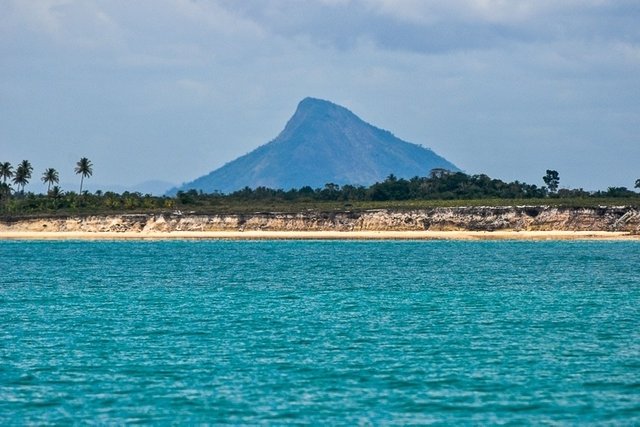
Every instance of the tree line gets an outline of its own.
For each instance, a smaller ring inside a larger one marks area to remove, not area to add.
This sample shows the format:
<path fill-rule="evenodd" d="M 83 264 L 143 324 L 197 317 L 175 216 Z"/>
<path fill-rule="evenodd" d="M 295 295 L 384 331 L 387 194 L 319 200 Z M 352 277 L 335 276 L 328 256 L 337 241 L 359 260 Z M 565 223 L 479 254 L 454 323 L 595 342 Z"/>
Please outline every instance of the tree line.
<path fill-rule="evenodd" d="M 0 193 L 6 196 L 16 193 L 24 196 L 24 188 L 32 178 L 33 168 L 31 164 L 28 160 L 24 160 L 14 169 L 10 162 L 0 162 L 0 178 L 2 180 Z M 61 190 L 57 185 L 59 182 L 59 172 L 54 168 L 47 168 L 44 172 L 41 177 L 42 182 L 47 185 L 47 194 L 53 193 L 60 194 Z M 74 169 L 75 173 L 81 176 L 80 187 L 80 194 L 83 194 L 83 185 L 84 179 L 93 175 L 93 166 L 91 161 L 87 157 L 82 157 L 76 164 Z M 11 186 L 11 182 L 15 185 L 15 189 Z"/>
<path fill-rule="evenodd" d="M 460 172 L 452 172 L 445 169 L 434 169 L 425 177 L 415 177 L 408 179 L 398 178 L 391 173 L 384 181 L 373 184 L 369 187 L 328 183 L 322 188 L 303 187 L 299 189 L 283 190 L 276 190 L 264 187 L 252 189 L 248 187 L 225 195 L 206 195 L 192 190 L 185 192 L 178 192 L 177 199 L 188 202 L 201 197 L 223 197 L 241 200 L 262 200 L 277 199 L 293 201 L 297 200 L 368 201 L 435 200 L 505 199 L 579 198 L 614 197 L 637 197 L 639 194 L 624 187 L 610 187 L 605 191 L 590 192 L 582 189 L 558 189 L 560 180 L 558 171 L 548 169 L 543 177 L 546 186 L 537 186 L 518 181 L 508 182 L 492 178 L 484 174 L 470 175 Z M 636 188 L 640 188 L 640 178 L 636 182 Z"/>
<path fill-rule="evenodd" d="M 560 176 L 556 170 L 547 170 L 542 179 L 545 186 L 537 186 L 518 181 L 508 182 L 492 178 L 484 174 L 472 175 L 435 168 L 427 176 L 405 179 L 390 175 L 383 181 L 368 186 L 327 184 L 320 188 L 304 187 L 287 190 L 262 187 L 252 188 L 247 187 L 227 194 L 218 192 L 206 193 L 194 190 L 179 191 L 173 196 L 155 196 L 133 192 L 118 193 L 97 191 L 92 193 L 82 191 L 84 179 L 91 176 L 93 171 L 91 162 L 83 157 L 76 165 L 75 173 L 80 175 L 80 193 L 61 191 L 58 186 L 58 173 L 53 169 L 45 169 L 41 179 L 47 186 L 47 195 L 24 193 L 24 182 L 30 178 L 32 169 L 23 161 L 12 175 L 5 175 L 3 166 L 0 172 L 5 190 L 0 195 L 0 213 L 7 215 L 52 212 L 97 212 L 188 210 L 214 210 L 289 208 L 294 209 L 303 205 L 320 208 L 329 204 L 346 207 L 354 203 L 396 202 L 418 200 L 433 201 L 458 200 L 494 200 L 561 199 L 634 198 L 632 203 L 637 203 L 640 194 L 624 187 L 610 187 L 605 191 L 588 192 L 582 189 L 559 189 Z M 16 187 L 11 189 L 5 182 L 10 178 Z M 640 178 L 636 183 L 636 188 L 640 188 Z"/>

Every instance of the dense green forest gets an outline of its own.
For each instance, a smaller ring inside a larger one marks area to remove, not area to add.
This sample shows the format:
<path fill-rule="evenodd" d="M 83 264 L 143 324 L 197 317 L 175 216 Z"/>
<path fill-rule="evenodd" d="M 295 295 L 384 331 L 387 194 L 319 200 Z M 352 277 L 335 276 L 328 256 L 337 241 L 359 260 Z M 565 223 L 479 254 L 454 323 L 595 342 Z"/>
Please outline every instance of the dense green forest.
<path fill-rule="evenodd" d="M 63 192 L 59 187 L 50 185 L 57 182 L 55 171 L 47 170 L 41 180 L 49 186 L 47 194 L 24 193 L 24 179 L 15 181 L 16 187 L 12 187 L 4 180 L 0 185 L 0 215 L 6 216 L 39 215 L 56 215 L 131 212 L 172 212 L 179 211 L 205 213 L 220 213 L 268 211 L 278 211 L 299 212 L 309 210 L 357 210 L 381 208 L 411 209 L 441 206 L 485 205 L 502 206 L 518 204 L 537 204 L 579 206 L 590 206 L 618 204 L 640 206 L 640 193 L 624 187 L 611 187 L 604 191 L 589 192 L 582 189 L 559 189 L 559 173 L 549 170 L 543 179 L 546 185 L 540 187 L 516 181 L 507 182 L 484 175 L 468 175 L 460 172 L 454 173 L 436 168 L 428 176 L 400 179 L 391 174 L 385 180 L 367 187 L 327 183 L 323 188 L 302 187 L 297 189 L 279 190 L 260 187 L 253 189 L 247 188 L 228 194 L 215 193 L 207 194 L 193 190 L 177 193 L 174 197 L 125 192 L 121 194 L 110 192 Z M 91 175 L 91 163 L 84 157 L 78 164 L 76 171 L 83 179 Z M 640 181 L 635 186 L 640 187 Z"/>

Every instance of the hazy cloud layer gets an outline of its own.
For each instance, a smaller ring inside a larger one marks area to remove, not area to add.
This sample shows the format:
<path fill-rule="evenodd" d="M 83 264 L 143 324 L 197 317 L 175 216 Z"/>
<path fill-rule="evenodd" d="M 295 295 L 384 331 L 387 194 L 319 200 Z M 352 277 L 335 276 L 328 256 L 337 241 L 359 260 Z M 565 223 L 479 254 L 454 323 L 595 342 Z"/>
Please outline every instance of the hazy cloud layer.
<path fill-rule="evenodd" d="M 0 0 L 0 160 L 16 163 L 26 157 L 38 170 L 53 166 L 60 170 L 62 181 L 73 181 L 72 165 L 81 155 L 90 157 L 96 166 L 93 181 L 123 185 L 153 179 L 181 182 L 195 178 L 275 137 L 302 97 L 315 96 L 343 104 L 369 122 L 388 129 L 407 140 L 429 146 L 469 172 L 539 183 L 546 167 L 560 170 L 561 183 L 595 189 L 617 184 L 631 187 L 640 174 L 640 143 L 637 130 L 640 126 L 640 4 L 636 1 L 580 0 L 557 1 L 451 0 L 446 2 L 422 0 L 223 1 L 153 0 L 142 1 Z"/>

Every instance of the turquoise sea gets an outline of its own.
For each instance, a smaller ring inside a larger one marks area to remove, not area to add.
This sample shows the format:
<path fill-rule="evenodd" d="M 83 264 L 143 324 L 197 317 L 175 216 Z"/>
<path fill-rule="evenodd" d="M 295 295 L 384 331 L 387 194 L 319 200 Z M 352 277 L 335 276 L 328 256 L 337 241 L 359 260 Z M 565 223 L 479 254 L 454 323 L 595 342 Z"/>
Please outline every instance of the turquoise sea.
<path fill-rule="evenodd" d="M 0 425 L 92 423 L 102 424 L 171 423 L 403 425 L 410 424 L 640 424 L 640 242 L 275 241 L 45 242 L 38 241 L 1 241 L 0 246 Z"/>

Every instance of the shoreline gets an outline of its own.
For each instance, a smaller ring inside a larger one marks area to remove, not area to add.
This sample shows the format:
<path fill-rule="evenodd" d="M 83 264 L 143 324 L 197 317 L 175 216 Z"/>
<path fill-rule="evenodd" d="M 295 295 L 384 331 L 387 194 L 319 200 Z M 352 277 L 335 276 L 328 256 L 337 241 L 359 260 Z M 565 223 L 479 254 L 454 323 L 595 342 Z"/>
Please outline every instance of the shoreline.
<path fill-rule="evenodd" d="M 556 240 L 600 240 L 623 241 L 640 241 L 640 235 L 627 232 L 597 231 L 263 231 L 249 230 L 247 231 L 170 231 L 166 232 L 156 231 L 93 232 L 85 231 L 0 231 L 0 241 L 11 240 L 424 240 L 459 240 L 470 241 L 493 240 L 523 240 L 527 241 Z"/>
<path fill-rule="evenodd" d="M 9 219 L 0 220 L 0 240 L 160 240 L 187 239 L 262 240 L 536 240 L 640 240 L 640 207 L 561 208 L 544 206 L 532 207 L 485 207 L 439 208 L 419 210 L 375 210 L 360 212 L 315 212 L 297 213 L 259 212 L 248 214 L 198 214 L 194 213 L 126 214 Z"/>

